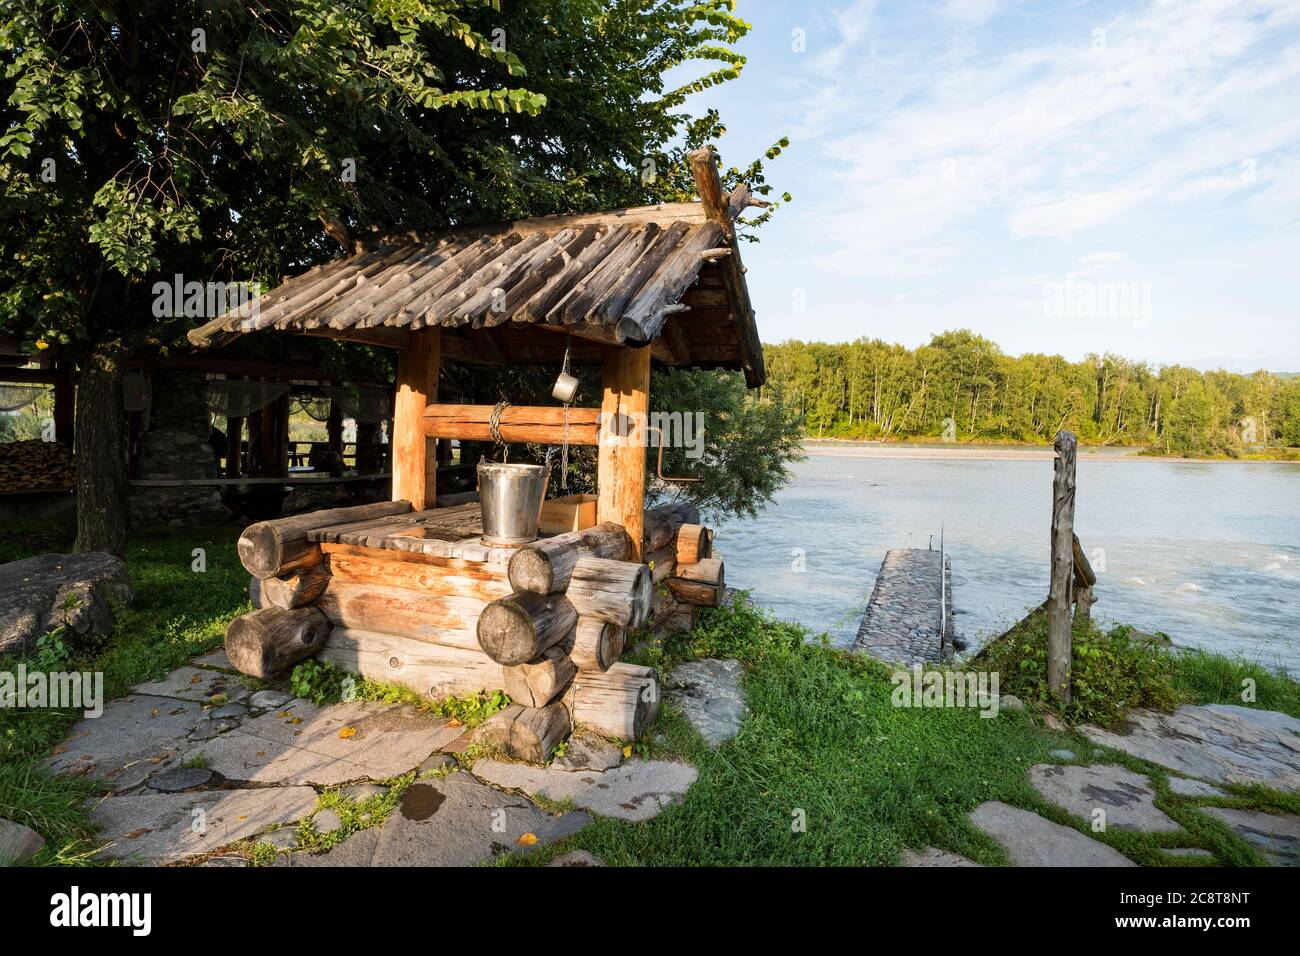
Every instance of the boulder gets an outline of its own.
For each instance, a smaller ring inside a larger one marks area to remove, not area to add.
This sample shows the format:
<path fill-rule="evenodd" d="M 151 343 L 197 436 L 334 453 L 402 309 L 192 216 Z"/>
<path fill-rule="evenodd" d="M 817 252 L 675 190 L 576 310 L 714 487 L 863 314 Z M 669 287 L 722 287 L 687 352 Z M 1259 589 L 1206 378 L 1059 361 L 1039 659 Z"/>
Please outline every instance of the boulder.
<path fill-rule="evenodd" d="M 125 562 L 103 551 L 78 554 L 46 554 L 0 565 L 0 653 L 23 653 L 33 650 L 38 638 L 61 625 L 73 636 L 82 637 L 107 634 L 113 626 L 112 603 L 129 603 L 134 597 L 134 590 Z"/>

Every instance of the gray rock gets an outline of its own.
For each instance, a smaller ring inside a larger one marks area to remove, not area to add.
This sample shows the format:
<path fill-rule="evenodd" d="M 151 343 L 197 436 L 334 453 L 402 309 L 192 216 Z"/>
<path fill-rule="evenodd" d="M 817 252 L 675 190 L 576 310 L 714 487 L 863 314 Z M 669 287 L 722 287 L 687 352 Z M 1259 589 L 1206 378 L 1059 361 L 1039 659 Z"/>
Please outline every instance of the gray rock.
<path fill-rule="evenodd" d="M 654 818 L 666 806 L 679 802 L 699 774 L 693 766 L 677 762 L 632 760 L 615 769 L 602 772 L 575 772 L 488 760 L 475 763 L 474 775 L 496 786 L 518 790 L 558 802 L 569 800 L 575 805 L 600 815 L 636 822 Z"/>
<path fill-rule="evenodd" d="M 285 866 L 472 866 L 507 852 L 528 852 L 531 846 L 548 844 L 576 832 L 590 820 L 586 813 L 572 812 L 556 816 L 549 815 L 524 798 L 487 788 L 463 771 L 442 778 L 419 781 L 406 789 L 400 807 L 380 827 L 357 831 L 326 854 L 295 853 L 279 862 Z M 537 843 L 519 841 L 530 833 Z"/>
<path fill-rule="evenodd" d="M 293 826 L 285 826 L 262 835 L 257 842 L 264 842 L 269 843 L 277 849 L 283 851 L 292 851 L 298 847 L 297 829 Z"/>
<path fill-rule="evenodd" d="M 208 767 L 228 778 L 266 784 L 284 783 L 334 786 L 352 781 L 393 777 L 417 767 L 425 757 L 461 732 L 445 719 L 435 719 L 400 705 L 347 702 L 318 707 L 296 699 L 287 708 L 271 711 L 193 749 L 187 756 L 204 756 Z"/>
<path fill-rule="evenodd" d="M 1196 798 L 1207 797 L 1222 797 L 1227 795 L 1225 791 L 1204 782 L 1180 777 L 1169 777 L 1169 787 L 1171 792 L 1177 795 Z"/>
<path fill-rule="evenodd" d="M 666 697 L 680 708 L 687 719 L 701 735 L 709 746 L 715 748 L 736 735 L 748 711 L 741 683 L 744 671 L 742 665 L 735 660 L 702 659 L 687 662 L 674 669 L 664 682 Z"/>
<path fill-rule="evenodd" d="M 307 786 L 248 790 L 203 791 L 177 794 L 126 795 L 108 797 L 91 807 L 89 819 L 102 830 L 99 839 L 111 842 L 101 855 L 120 860 L 132 859 L 148 863 L 169 863 L 214 850 L 255 835 L 278 823 L 287 823 L 310 814 L 316 803 L 316 792 Z"/>
<path fill-rule="evenodd" d="M 1013 695 L 1002 695 L 999 699 L 999 708 L 1003 710 L 1022 711 L 1026 708 L 1021 699 Z"/>
<path fill-rule="evenodd" d="M 199 723 L 190 735 L 190 741 L 206 741 L 228 732 L 239 726 L 239 722 L 232 720 L 221 720 L 207 719 Z"/>
<path fill-rule="evenodd" d="M 183 666 L 173 671 L 160 680 L 141 684 L 133 688 L 133 693 L 205 702 L 218 695 L 224 694 L 229 696 L 240 688 L 236 677 L 222 672 L 188 666 Z"/>
<path fill-rule="evenodd" d="M 229 660 L 223 644 L 193 659 L 191 663 L 197 666 L 220 669 L 233 672 L 237 670 Z"/>
<path fill-rule="evenodd" d="M 134 598 L 134 590 L 125 562 L 105 552 L 87 552 L 78 554 L 44 554 L 0 565 L 0 654 L 29 652 L 34 649 L 38 638 L 59 626 L 64 626 L 70 636 L 104 635 L 110 632 L 113 625 L 112 605 L 117 602 L 128 603 Z"/>
<path fill-rule="evenodd" d="M 182 792 L 207 785 L 214 778 L 214 774 L 209 769 L 180 767 L 154 774 L 148 781 L 148 785 L 152 790 L 168 793 Z"/>
<path fill-rule="evenodd" d="M 138 785 L 158 769 L 169 765 L 188 744 L 185 737 L 206 717 L 198 703 L 165 698 L 137 695 L 108 702 L 99 718 L 84 718 L 74 725 L 68 738 L 57 747 L 47 766 L 54 774 L 87 776 L 105 782 L 120 791 Z"/>
<path fill-rule="evenodd" d="M 326 808 L 319 811 L 312 817 L 312 824 L 317 833 L 324 835 L 332 833 L 339 829 L 342 825 L 341 817 L 335 810 Z"/>
<path fill-rule="evenodd" d="M 598 857 L 588 851 L 579 849 L 559 856 L 546 865 L 550 867 L 606 867 L 605 862 Z"/>
<path fill-rule="evenodd" d="M 460 764 L 457 758 L 451 753 L 438 752 L 433 754 L 424 760 L 418 768 L 419 774 L 454 769 Z"/>
<path fill-rule="evenodd" d="M 387 793 L 387 788 L 377 784 L 367 782 L 355 784 L 341 789 L 341 793 L 347 798 L 359 803 Z"/>
<path fill-rule="evenodd" d="M 215 708 L 210 711 L 210 717 L 214 719 L 229 719 L 236 720 L 248 715 L 248 708 L 244 704 L 237 702 L 231 702 Z"/>
<path fill-rule="evenodd" d="M 570 736 L 563 756 L 555 757 L 552 767 L 569 771 L 605 771 L 619 766 L 623 761 L 622 749 L 616 744 L 596 735 L 582 732 Z"/>
<path fill-rule="evenodd" d="M 1162 852 L 1171 856 L 1183 858 L 1205 858 L 1213 860 L 1214 856 L 1211 851 L 1200 848 L 1163 848 Z"/>
<path fill-rule="evenodd" d="M 1053 731 L 1058 732 L 1068 732 L 1068 726 L 1060 718 L 1049 712 L 1042 714 L 1041 718 L 1044 726 Z"/>
<path fill-rule="evenodd" d="M 255 692 L 251 696 L 248 701 L 251 707 L 258 709 L 271 709 L 280 707 L 292 700 L 292 695 L 280 690 L 269 689 Z"/>
<path fill-rule="evenodd" d="M 1018 809 L 997 801 L 990 801 L 982 804 L 969 814 L 971 823 L 1002 845 L 1013 863 L 1019 866 L 1128 867 L 1136 865 L 1112 848 L 1089 838 L 1073 829 L 1053 823 L 1031 812 Z"/>
<path fill-rule="evenodd" d="M 1049 756 L 1056 760 L 1065 761 L 1069 761 L 1075 759 L 1076 755 L 1073 750 L 1063 749 L 1054 749 L 1049 752 Z"/>
<path fill-rule="evenodd" d="M 1300 720 L 1279 713 L 1229 705 L 1183 706 L 1171 714 L 1142 709 L 1129 712 L 1127 732 L 1120 734 L 1087 725 L 1080 730 L 1092 743 L 1117 749 L 1186 775 L 1218 783 L 1262 784 L 1292 793 L 1300 790 Z"/>
<path fill-rule="evenodd" d="M 0 818 L 0 866 L 10 866 L 27 861 L 36 855 L 44 846 L 46 842 L 42 836 L 30 827 L 4 818 Z"/>
<path fill-rule="evenodd" d="M 1066 766 L 1055 764 L 1040 764 L 1029 768 L 1030 782 L 1045 799 L 1088 821 L 1092 820 L 1097 809 L 1104 811 L 1106 829 L 1167 832 L 1179 830 L 1178 824 L 1154 806 L 1154 790 L 1150 787 L 1148 778 L 1118 765 Z"/>
<path fill-rule="evenodd" d="M 1256 846 L 1274 866 L 1300 867 L 1300 816 L 1293 814 L 1270 814 L 1259 811 L 1213 807 L 1208 807 L 1201 810 L 1227 824 L 1245 840 Z"/>
<path fill-rule="evenodd" d="M 977 867 L 982 866 L 958 854 L 933 847 L 926 847 L 919 853 L 907 848 L 903 849 L 901 855 L 903 865 L 909 867 L 936 868 L 959 867 Z"/>

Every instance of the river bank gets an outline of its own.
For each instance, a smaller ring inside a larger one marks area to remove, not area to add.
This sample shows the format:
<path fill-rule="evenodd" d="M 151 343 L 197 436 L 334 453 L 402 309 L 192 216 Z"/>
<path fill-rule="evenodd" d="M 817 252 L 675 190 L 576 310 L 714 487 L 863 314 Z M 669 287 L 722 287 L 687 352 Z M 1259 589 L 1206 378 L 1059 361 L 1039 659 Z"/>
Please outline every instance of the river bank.
<path fill-rule="evenodd" d="M 891 442 L 809 438 L 802 442 L 805 453 L 856 458 L 936 460 L 945 459 L 972 460 L 1051 460 L 1055 454 L 1051 445 L 1024 445 L 977 442 L 933 443 L 921 442 Z M 1285 456 L 1281 450 L 1278 454 L 1257 454 L 1240 458 L 1220 457 L 1189 458 L 1185 456 L 1150 454 L 1141 446 L 1079 446 L 1078 460 L 1115 461 L 1157 461 L 1217 464 L 1255 462 L 1300 463 L 1300 459 Z"/>

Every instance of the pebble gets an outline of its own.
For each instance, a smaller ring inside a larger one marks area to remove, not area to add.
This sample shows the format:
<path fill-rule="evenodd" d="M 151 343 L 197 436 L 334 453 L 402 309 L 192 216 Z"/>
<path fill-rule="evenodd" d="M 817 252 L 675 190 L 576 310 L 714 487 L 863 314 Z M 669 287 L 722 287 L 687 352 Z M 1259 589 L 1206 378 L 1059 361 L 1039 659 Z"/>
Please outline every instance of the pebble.
<path fill-rule="evenodd" d="M 387 793 L 387 788 L 377 784 L 366 782 L 351 785 L 342 789 L 341 793 L 347 798 L 359 803 Z"/>
<path fill-rule="evenodd" d="M 249 700 L 251 707 L 259 709 L 272 709 L 283 705 L 292 699 L 291 695 L 283 691 L 277 690 L 263 690 L 252 694 Z"/>
<path fill-rule="evenodd" d="M 453 754 L 439 752 L 431 755 L 419 767 L 418 774 L 422 775 L 428 772 L 457 768 L 459 762 Z"/>
<path fill-rule="evenodd" d="M 1070 761 L 1075 759 L 1076 755 L 1073 751 L 1066 749 L 1054 749 L 1049 752 L 1049 756 L 1055 760 L 1066 761 Z"/>
<path fill-rule="evenodd" d="M 244 704 L 236 702 L 230 702 L 214 709 L 210 713 L 210 718 L 223 719 L 236 719 L 244 717 L 248 714 L 248 709 Z"/>
<path fill-rule="evenodd" d="M 332 833 L 342 827 L 342 819 L 334 809 L 325 809 L 316 813 L 312 818 L 312 824 L 317 833 L 324 835 Z"/>
<path fill-rule="evenodd" d="M 234 729 L 239 726 L 239 722 L 232 720 L 225 720 L 209 719 L 200 722 L 190 734 L 190 740 L 208 740 Z"/>

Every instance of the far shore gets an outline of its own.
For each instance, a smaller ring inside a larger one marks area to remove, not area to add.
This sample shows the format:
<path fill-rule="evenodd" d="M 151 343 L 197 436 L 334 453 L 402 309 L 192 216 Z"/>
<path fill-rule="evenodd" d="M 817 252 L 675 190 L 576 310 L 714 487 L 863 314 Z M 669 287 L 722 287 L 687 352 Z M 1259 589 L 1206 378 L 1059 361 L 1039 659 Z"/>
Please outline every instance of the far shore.
<path fill-rule="evenodd" d="M 906 459 L 1023 460 L 1052 460 L 1056 455 L 1051 445 L 1019 445 L 972 442 L 941 443 L 893 442 L 808 438 L 801 443 L 805 453 L 843 457 L 886 459 Z M 1280 458 L 1195 458 L 1145 454 L 1142 447 L 1094 446 L 1079 446 L 1078 460 L 1111 461 L 1159 461 L 1207 464 L 1258 463 L 1300 464 Z"/>

